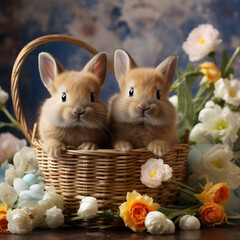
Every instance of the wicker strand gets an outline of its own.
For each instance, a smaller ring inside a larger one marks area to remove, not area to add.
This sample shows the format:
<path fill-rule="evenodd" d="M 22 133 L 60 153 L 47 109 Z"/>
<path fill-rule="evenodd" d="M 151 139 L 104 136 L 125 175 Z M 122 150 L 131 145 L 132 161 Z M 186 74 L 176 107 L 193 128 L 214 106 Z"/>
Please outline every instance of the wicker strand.
<path fill-rule="evenodd" d="M 50 42 L 61 41 L 67 42 L 73 45 L 84 48 L 85 49 L 94 55 L 98 53 L 98 51 L 94 48 L 88 44 L 76 38 L 65 35 L 59 35 L 56 34 L 52 35 L 48 35 L 40 37 L 32 41 L 25 46 L 20 52 L 17 57 L 13 66 L 13 68 L 11 78 L 11 92 L 14 110 L 16 117 L 16 118 L 20 125 L 22 131 L 25 136 L 30 143 L 31 143 L 32 137 L 32 132 L 28 126 L 22 110 L 19 93 L 19 77 L 22 66 L 24 61 L 29 54 L 35 49 L 39 46 Z M 108 68 L 114 73 L 114 69 L 112 64 L 108 59 Z"/>

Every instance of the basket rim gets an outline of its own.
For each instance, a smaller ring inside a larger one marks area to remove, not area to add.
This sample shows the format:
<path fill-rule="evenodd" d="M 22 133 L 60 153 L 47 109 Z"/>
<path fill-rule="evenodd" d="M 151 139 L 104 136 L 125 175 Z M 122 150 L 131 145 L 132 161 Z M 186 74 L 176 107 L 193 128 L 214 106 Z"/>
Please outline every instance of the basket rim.
<path fill-rule="evenodd" d="M 12 102 L 14 110 L 15 115 L 17 120 L 20 125 L 22 132 L 31 145 L 32 137 L 32 131 L 29 127 L 24 116 L 20 100 L 19 89 L 19 78 L 22 66 L 24 61 L 30 53 L 34 50 L 39 46 L 47 43 L 60 41 L 69 43 L 78 47 L 80 47 L 86 50 L 94 55 L 100 52 L 87 43 L 77 38 L 71 36 L 60 34 L 52 34 L 50 35 L 45 35 L 37 38 L 33 40 L 23 47 L 16 58 L 12 69 L 11 78 L 11 92 Z M 108 58 L 108 67 L 113 74 L 114 72 L 114 68 L 112 64 Z"/>

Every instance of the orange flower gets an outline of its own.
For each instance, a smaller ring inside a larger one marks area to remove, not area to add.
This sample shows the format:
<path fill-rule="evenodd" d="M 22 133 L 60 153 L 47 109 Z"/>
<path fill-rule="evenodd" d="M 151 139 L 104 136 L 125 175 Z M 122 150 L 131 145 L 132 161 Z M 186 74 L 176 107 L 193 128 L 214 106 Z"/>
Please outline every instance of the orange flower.
<path fill-rule="evenodd" d="M 1 203 L 0 204 L 0 232 L 7 232 L 8 230 L 8 222 L 6 218 L 6 213 L 10 210 L 5 202 Z"/>
<path fill-rule="evenodd" d="M 219 69 L 217 67 L 213 62 L 207 62 L 207 61 L 203 63 L 198 66 L 202 69 L 203 74 L 205 75 L 202 79 L 200 83 L 200 85 L 206 82 L 207 84 L 207 86 L 209 86 L 209 82 L 215 83 L 217 81 L 221 78 L 221 73 Z"/>
<path fill-rule="evenodd" d="M 158 210 L 161 206 L 157 203 L 153 203 L 153 199 L 152 198 L 147 196 L 148 195 L 143 195 L 143 196 L 134 190 L 132 193 L 128 192 L 126 197 L 127 201 L 125 202 L 119 207 L 120 211 L 120 216 L 123 220 L 126 226 L 136 232 L 140 232 L 146 229 L 144 222 L 145 218 L 149 212 Z"/>
<path fill-rule="evenodd" d="M 230 198 L 230 189 L 227 185 L 226 183 L 221 183 L 215 184 L 213 187 L 211 183 L 207 183 L 204 188 L 204 190 L 202 193 L 193 195 L 200 201 L 204 203 L 216 203 L 221 205 L 224 206 L 226 205 Z"/>
<path fill-rule="evenodd" d="M 220 224 L 225 220 L 226 223 L 230 224 L 227 219 L 227 217 L 223 206 L 219 204 L 213 203 L 208 203 L 204 205 L 199 209 L 199 211 L 200 219 L 202 224 L 208 226 L 214 226 Z"/>

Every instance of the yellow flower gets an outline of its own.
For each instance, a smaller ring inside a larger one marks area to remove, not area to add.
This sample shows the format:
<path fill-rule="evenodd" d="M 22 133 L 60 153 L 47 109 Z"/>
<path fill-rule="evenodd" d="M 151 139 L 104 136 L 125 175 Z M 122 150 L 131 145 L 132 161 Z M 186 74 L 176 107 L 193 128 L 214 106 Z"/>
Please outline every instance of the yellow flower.
<path fill-rule="evenodd" d="M 205 62 L 199 65 L 199 67 L 203 70 L 201 70 L 205 76 L 202 79 L 200 83 L 200 85 L 204 83 L 206 83 L 208 87 L 210 82 L 214 83 L 220 79 L 221 77 L 221 73 L 219 69 L 217 67 L 213 62 L 209 62 L 205 61 Z"/>
<path fill-rule="evenodd" d="M 207 182 L 208 183 L 204 186 L 204 190 L 202 193 L 193 195 L 200 201 L 204 203 L 216 203 L 221 205 L 224 206 L 226 205 L 230 198 L 230 189 L 227 185 L 226 183 L 220 183 L 213 185 L 211 183 Z"/>
<path fill-rule="evenodd" d="M 119 207 L 120 211 L 120 216 L 123 220 L 126 226 L 133 230 L 135 232 L 141 232 L 145 229 L 146 229 L 144 222 L 145 218 L 149 212 L 158 210 L 161 206 L 157 203 L 154 203 L 152 198 L 147 196 L 148 195 L 142 195 L 136 191 L 135 190 L 132 192 L 128 192 L 126 198 L 127 201 L 125 202 Z"/>
<path fill-rule="evenodd" d="M 6 202 L 2 202 L 4 203 L 0 203 L 0 232 L 7 232 L 8 230 L 8 222 L 6 218 L 6 213 L 10 210 L 7 205 Z"/>

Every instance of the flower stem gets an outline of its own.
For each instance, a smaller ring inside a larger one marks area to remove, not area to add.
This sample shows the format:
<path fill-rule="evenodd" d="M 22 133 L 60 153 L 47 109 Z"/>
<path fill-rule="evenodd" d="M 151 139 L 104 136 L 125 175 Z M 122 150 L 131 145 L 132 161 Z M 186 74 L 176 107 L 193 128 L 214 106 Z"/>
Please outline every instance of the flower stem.
<path fill-rule="evenodd" d="M 21 130 L 19 123 L 16 121 L 8 111 L 4 105 L 3 106 L 2 104 L 1 109 L 5 114 L 11 122 L 10 124 L 5 123 L 4 125 L 6 126 L 10 126 L 19 130 Z"/>
<path fill-rule="evenodd" d="M 226 78 L 230 69 L 231 66 L 234 61 L 240 52 L 240 46 L 238 46 L 232 56 L 225 68 L 223 72 L 223 78 Z"/>
<path fill-rule="evenodd" d="M 194 193 L 198 192 L 196 191 L 197 190 L 184 184 L 180 182 L 170 179 L 170 180 L 167 181 L 167 182 L 175 184 L 189 190 L 190 191 Z"/>

